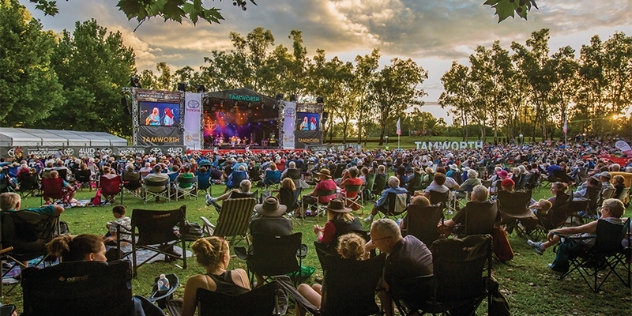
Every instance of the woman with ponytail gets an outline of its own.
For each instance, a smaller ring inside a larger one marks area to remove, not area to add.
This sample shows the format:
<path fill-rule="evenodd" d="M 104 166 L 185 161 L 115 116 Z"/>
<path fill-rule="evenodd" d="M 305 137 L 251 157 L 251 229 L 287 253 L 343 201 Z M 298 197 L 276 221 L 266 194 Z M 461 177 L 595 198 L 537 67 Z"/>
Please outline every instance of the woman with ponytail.
<path fill-rule="evenodd" d="M 223 293 L 229 295 L 240 295 L 250 290 L 250 284 L 246 272 L 242 269 L 228 270 L 230 258 L 229 245 L 223 238 L 216 237 L 200 238 L 191 246 L 197 261 L 205 270 L 205 274 L 194 275 L 188 279 L 185 288 L 182 304 L 182 316 L 194 316 L 196 308 L 196 292 L 198 288 L 203 288 L 214 292 Z"/>
<path fill-rule="evenodd" d="M 97 261 L 106 262 L 106 249 L 103 242 L 103 238 L 97 235 L 89 234 L 83 234 L 76 236 L 64 235 L 54 238 L 46 245 L 49 255 L 53 255 L 59 257 L 63 262 L 82 261 Z"/>

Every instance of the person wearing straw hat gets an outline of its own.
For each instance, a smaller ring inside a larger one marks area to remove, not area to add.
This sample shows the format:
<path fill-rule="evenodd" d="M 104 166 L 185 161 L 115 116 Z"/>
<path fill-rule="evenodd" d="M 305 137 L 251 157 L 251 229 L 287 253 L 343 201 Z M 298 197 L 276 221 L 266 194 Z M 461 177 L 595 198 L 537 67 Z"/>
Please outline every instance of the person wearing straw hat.
<path fill-rule="evenodd" d="M 336 249 L 338 241 L 338 237 L 351 232 L 363 230 L 362 225 L 358 218 L 354 217 L 352 213 L 352 209 L 345 206 L 344 200 L 336 198 L 329 201 L 327 208 L 328 221 L 324 227 L 315 224 L 313 227 L 314 232 L 317 236 L 318 241 L 328 245 L 330 249 Z"/>
<path fill-rule="evenodd" d="M 283 216 L 288 208 L 284 205 L 280 204 L 277 198 L 273 197 L 267 197 L 262 204 L 255 204 L 255 210 L 257 215 L 251 222 L 249 226 L 250 233 L 251 235 L 264 234 L 278 236 L 292 235 L 292 219 L 284 218 Z"/>
<path fill-rule="evenodd" d="M 311 193 L 303 195 L 303 209 L 307 209 L 307 206 L 317 203 L 326 204 L 331 200 L 335 198 L 337 194 L 322 196 L 318 196 L 318 191 L 334 191 L 338 188 L 336 184 L 332 178 L 330 169 L 323 168 L 317 174 L 320 181 L 316 185 Z"/>

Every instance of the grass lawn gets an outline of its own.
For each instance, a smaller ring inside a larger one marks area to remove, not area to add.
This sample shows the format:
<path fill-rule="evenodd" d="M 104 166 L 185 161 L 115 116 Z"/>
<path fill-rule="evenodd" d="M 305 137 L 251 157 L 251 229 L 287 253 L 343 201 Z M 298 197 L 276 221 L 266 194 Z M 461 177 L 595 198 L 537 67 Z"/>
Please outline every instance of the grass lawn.
<path fill-rule="evenodd" d="M 632 302 L 629 288 L 624 287 L 616 277 L 610 276 L 600 293 L 592 293 L 578 274 L 574 274 L 561 281 L 556 279 L 557 275 L 547 268 L 547 264 L 553 261 L 554 253 L 549 250 L 542 256 L 537 255 L 524 240 L 513 233 L 509 238 L 515 252 L 515 259 L 505 264 L 493 261 L 493 275 L 497 279 L 514 315 L 632 315 Z M 183 295 L 185 281 L 192 275 L 202 273 L 203 269 L 191 258 L 188 269 L 182 270 L 169 263 L 158 262 L 142 266 L 133 282 L 133 290 L 136 295 L 149 296 L 155 277 L 162 273 L 176 273 L 182 283 L 176 294 L 179 298 Z M 69 225 L 72 234 L 89 233 L 102 234 L 106 232 L 105 223 L 112 220 L 111 206 L 100 207 L 70 208 L 61 216 Z M 184 203 L 187 207 L 187 217 L 189 221 L 200 222 L 199 217 L 204 216 L 215 222 L 218 216 L 214 209 L 205 206 L 204 199 L 200 193 L 200 199 L 166 203 L 156 203 L 152 201 L 147 204 L 130 196 L 126 196 L 124 202 L 130 217 L 134 208 L 151 209 L 175 209 Z M 318 221 L 312 216 L 303 225 L 295 226 L 295 231 L 303 232 L 303 242 L 311 248 L 303 265 L 311 266 L 316 268 L 315 276 L 322 274 L 313 245 L 315 238 L 312 227 Z M 2 302 L 18 305 L 18 310 L 22 311 L 22 293 L 19 287 L 10 294 L 4 296 Z M 34 207 L 40 205 L 40 198 L 26 198 L 23 202 L 23 207 Z M 241 267 L 245 269 L 245 262 L 234 257 L 231 261 L 231 268 Z M 77 194 L 77 198 L 85 200 L 95 193 L 85 190 Z M 544 189 L 539 193 L 535 193 L 534 198 L 548 197 L 548 190 Z M 486 315 L 485 303 L 477 310 L 477 315 Z M 215 186 L 212 194 L 217 197 L 224 188 Z M 356 215 L 365 217 L 371 204 L 366 204 L 363 216 L 359 210 Z M 320 219 L 318 223 L 324 225 L 325 219 Z M 631 216 L 632 212 L 628 210 L 625 216 Z"/>

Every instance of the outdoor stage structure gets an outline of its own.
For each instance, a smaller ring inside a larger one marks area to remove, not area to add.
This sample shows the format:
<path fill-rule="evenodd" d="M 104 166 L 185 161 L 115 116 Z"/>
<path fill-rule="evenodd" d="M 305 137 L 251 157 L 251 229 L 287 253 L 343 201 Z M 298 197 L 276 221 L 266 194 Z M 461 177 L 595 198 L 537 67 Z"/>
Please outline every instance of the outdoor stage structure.
<path fill-rule="evenodd" d="M 323 104 L 301 104 L 294 101 L 283 101 L 281 95 L 272 98 L 244 88 L 232 90 L 205 93 L 181 92 L 146 90 L 132 87 L 124 90 L 131 96 L 132 102 L 133 142 L 134 146 L 185 146 L 188 151 L 280 149 L 288 150 L 306 149 L 310 146 L 322 145 L 322 119 L 327 116 L 323 111 Z"/>

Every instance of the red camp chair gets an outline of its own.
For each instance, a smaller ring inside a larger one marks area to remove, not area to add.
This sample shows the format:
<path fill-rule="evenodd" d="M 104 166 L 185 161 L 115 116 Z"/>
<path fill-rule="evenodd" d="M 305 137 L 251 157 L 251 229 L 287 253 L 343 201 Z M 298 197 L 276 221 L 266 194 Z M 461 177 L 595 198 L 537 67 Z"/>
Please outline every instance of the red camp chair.
<path fill-rule="evenodd" d="M 47 203 L 51 203 L 50 199 L 52 199 L 52 203 L 60 199 L 64 205 L 69 203 L 68 198 L 68 193 L 64 190 L 63 179 L 59 178 L 42 178 L 42 192 L 43 190 L 42 196 L 43 200 Z"/>
<path fill-rule="evenodd" d="M 122 181 L 120 175 L 112 178 L 108 178 L 101 175 L 99 182 L 99 186 L 101 190 L 102 195 L 108 203 L 114 203 L 116 195 L 121 194 L 121 187 Z M 121 195 L 121 205 L 122 203 L 122 193 Z"/>

